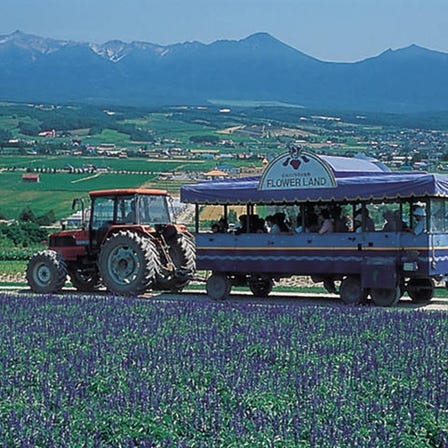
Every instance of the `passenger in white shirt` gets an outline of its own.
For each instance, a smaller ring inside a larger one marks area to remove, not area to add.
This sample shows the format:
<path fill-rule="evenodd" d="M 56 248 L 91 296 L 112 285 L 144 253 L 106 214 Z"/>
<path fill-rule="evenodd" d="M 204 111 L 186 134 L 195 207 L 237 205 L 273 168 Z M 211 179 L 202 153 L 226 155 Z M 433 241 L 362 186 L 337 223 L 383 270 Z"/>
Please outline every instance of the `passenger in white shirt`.
<path fill-rule="evenodd" d="M 416 221 L 414 225 L 412 230 L 415 235 L 419 235 L 426 231 L 426 212 L 424 208 L 422 207 L 416 207 L 412 213 Z"/>

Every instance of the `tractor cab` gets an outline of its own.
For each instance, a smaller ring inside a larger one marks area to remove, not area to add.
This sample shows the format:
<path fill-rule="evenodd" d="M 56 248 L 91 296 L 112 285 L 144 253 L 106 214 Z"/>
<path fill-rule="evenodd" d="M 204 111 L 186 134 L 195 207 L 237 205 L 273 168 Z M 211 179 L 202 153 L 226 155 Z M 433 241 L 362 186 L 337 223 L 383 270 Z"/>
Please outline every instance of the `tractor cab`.
<path fill-rule="evenodd" d="M 161 190 L 108 190 L 104 191 L 90 192 L 91 202 L 91 208 L 89 224 L 90 236 L 90 245 L 93 250 L 101 246 L 110 233 L 124 228 L 137 227 L 136 231 L 144 231 L 150 233 L 172 222 L 171 216 L 168 205 L 168 196 L 166 192 Z"/>

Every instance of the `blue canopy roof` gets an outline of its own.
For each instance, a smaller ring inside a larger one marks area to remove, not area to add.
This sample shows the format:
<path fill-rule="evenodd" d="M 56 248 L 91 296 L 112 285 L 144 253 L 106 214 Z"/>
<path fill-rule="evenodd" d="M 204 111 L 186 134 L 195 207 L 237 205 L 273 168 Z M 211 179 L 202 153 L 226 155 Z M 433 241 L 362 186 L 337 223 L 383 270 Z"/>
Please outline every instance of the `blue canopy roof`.
<path fill-rule="evenodd" d="M 361 201 L 382 200 L 398 198 L 448 197 L 448 175 L 419 172 L 402 173 L 389 171 L 380 163 L 375 161 L 341 157 L 321 156 L 325 163 L 330 166 L 337 183 L 337 187 L 327 188 L 291 188 L 271 190 L 259 190 L 260 177 L 229 179 L 181 186 L 180 200 L 185 203 L 216 204 L 276 203 L 281 202 L 330 201 Z"/>

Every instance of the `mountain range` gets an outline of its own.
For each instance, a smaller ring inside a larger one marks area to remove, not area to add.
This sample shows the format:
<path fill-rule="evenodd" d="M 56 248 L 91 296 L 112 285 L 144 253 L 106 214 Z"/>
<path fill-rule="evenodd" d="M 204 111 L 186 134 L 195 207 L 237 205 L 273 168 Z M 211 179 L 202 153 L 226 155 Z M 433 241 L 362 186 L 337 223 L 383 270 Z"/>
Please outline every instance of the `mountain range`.
<path fill-rule="evenodd" d="M 144 42 L 127 43 L 117 40 L 99 44 L 57 40 L 17 32 L 0 36 L 0 100 L 24 102 L 78 103 L 139 106 L 148 106 L 182 104 L 204 104 L 218 100 L 222 103 L 236 101 L 267 102 L 279 102 L 317 109 L 395 112 L 448 111 L 448 54 L 423 48 L 415 45 L 396 50 L 388 50 L 377 56 L 353 63 L 328 62 L 319 60 L 283 43 L 266 33 L 257 33 L 241 40 L 221 40 L 208 44 L 189 42 L 165 46 Z"/>

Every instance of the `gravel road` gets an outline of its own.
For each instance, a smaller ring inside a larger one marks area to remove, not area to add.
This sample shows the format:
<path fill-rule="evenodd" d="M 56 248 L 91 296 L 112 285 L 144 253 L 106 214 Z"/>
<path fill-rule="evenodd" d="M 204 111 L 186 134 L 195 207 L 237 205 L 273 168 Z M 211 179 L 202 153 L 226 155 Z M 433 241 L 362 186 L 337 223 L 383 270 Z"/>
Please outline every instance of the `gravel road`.
<path fill-rule="evenodd" d="M 271 293 L 268 298 L 256 298 L 250 293 L 237 292 L 239 293 L 232 293 L 225 302 L 230 303 L 242 303 L 262 305 L 284 304 L 300 306 L 318 306 L 337 307 L 344 306 L 338 295 L 330 294 L 302 293 Z M 448 311 L 448 290 L 446 298 L 434 298 L 429 304 L 414 304 L 407 296 L 403 297 L 395 308 L 408 309 L 431 310 L 441 310 Z M 181 294 L 163 293 L 156 293 L 151 296 L 153 299 L 164 300 L 182 300 L 205 301 L 211 301 L 205 293 L 191 292 L 186 292 Z"/>
<path fill-rule="evenodd" d="M 249 292 L 236 292 L 231 294 L 229 298 L 221 303 L 242 303 L 267 306 L 277 304 L 285 304 L 297 306 L 316 306 L 337 307 L 344 306 L 338 295 L 330 294 L 322 294 L 299 292 L 301 293 L 286 293 L 273 291 L 268 298 L 256 298 Z M 154 291 L 141 296 L 142 299 L 148 299 L 164 301 L 188 301 L 211 302 L 211 299 L 202 291 L 175 293 L 162 292 Z M 437 297 L 427 304 L 415 304 L 406 296 L 403 297 L 395 308 L 413 310 L 411 309 L 426 310 L 424 311 L 437 310 L 448 311 L 448 290 L 443 290 L 447 292 L 446 297 L 442 298 Z M 28 288 L 10 287 L 0 287 L 0 292 L 11 292 L 15 294 L 29 295 L 31 292 Z M 73 294 L 81 294 L 70 288 L 65 288 L 62 293 Z M 106 291 L 100 291 L 95 295 L 106 295 Z M 82 293 L 84 297 L 87 294 Z"/>

